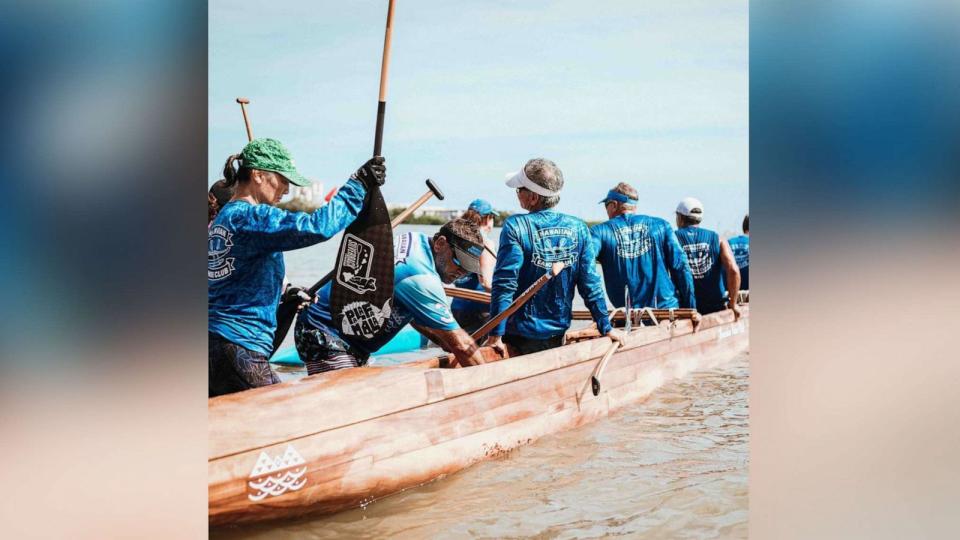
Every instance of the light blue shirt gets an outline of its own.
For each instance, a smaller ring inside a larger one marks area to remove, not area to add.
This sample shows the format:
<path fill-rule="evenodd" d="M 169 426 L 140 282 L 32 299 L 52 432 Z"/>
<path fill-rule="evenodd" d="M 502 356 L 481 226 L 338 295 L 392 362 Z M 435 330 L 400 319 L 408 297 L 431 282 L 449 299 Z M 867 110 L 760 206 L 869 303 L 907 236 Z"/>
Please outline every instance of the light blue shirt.
<path fill-rule="evenodd" d="M 459 328 L 450 311 L 441 279 L 436 269 L 429 236 L 421 233 L 410 232 L 396 236 L 394 240 L 394 295 L 390 316 L 383 322 L 383 330 L 376 340 L 363 343 L 351 341 L 350 336 L 334 326 L 330 312 L 330 283 L 320 289 L 317 301 L 301 312 L 300 319 L 303 324 L 330 331 L 357 349 L 368 354 L 374 353 L 392 339 L 401 329 L 412 321 L 427 328 L 450 331 Z"/>

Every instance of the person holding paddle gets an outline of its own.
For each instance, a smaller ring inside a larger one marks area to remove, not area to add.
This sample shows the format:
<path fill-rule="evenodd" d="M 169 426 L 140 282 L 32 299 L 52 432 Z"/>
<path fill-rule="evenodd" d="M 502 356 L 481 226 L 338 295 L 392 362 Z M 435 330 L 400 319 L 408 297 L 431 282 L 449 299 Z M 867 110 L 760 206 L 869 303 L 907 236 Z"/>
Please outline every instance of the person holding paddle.
<path fill-rule="evenodd" d="M 472 273 L 454 282 L 458 288 L 472 290 L 489 292 L 492 288 L 492 277 L 496 259 L 494 255 L 494 246 L 488 236 L 493 229 L 494 219 L 497 213 L 489 202 L 482 199 L 477 199 L 469 204 L 467 211 L 460 217 L 477 224 L 483 236 L 485 248 L 480 261 L 481 270 L 477 273 Z M 451 310 L 459 325 L 471 333 L 482 326 L 489 318 L 489 305 L 460 298 L 454 298 L 451 304 Z"/>
<path fill-rule="evenodd" d="M 515 188 L 521 207 L 530 213 L 510 216 L 503 224 L 491 291 L 491 316 L 495 317 L 513 302 L 514 298 L 551 269 L 554 263 L 563 263 L 564 269 L 514 314 L 491 331 L 486 344 L 501 353 L 510 352 L 510 356 L 533 353 L 562 345 L 564 336 L 571 323 L 574 288 L 578 289 L 600 332 L 621 343 L 623 332 L 613 329 L 609 321 L 601 281 L 595 265 L 597 253 L 586 224 L 578 218 L 554 211 L 564 182 L 561 170 L 550 160 L 539 158 L 528 161 L 520 171 L 508 175 L 506 186 Z"/>
<path fill-rule="evenodd" d="M 290 152 L 275 139 L 254 139 L 238 154 L 229 156 L 224 167 L 225 186 L 234 190 L 231 200 L 222 207 L 208 230 L 208 327 L 209 397 L 217 396 L 280 382 L 268 365 L 276 325 L 276 315 L 285 268 L 282 252 L 302 248 L 328 240 L 352 223 L 362 209 L 367 191 L 383 184 L 386 176 L 384 158 L 379 156 L 370 159 L 356 171 L 327 205 L 311 214 L 286 211 L 275 207 L 291 185 L 306 186 L 311 183 L 296 170 Z"/>
<path fill-rule="evenodd" d="M 635 214 L 639 194 L 631 185 L 621 182 L 611 190 L 600 203 L 604 205 L 609 220 L 591 227 L 591 233 L 598 246 L 598 258 L 601 264 L 606 291 L 615 308 L 624 308 L 626 300 L 624 293 L 626 287 L 630 296 L 630 305 L 637 308 L 647 307 L 660 308 L 697 308 L 693 280 L 686 255 L 676 237 L 672 226 L 665 219 Z"/>
<path fill-rule="evenodd" d="M 422 233 L 410 232 L 396 236 L 394 242 L 394 291 L 393 304 L 388 313 L 374 313 L 375 307 L 356 313 L 349 323 L 362 326 L 365 319 L 384 319 L 382 330 L 374 340 L 364 341 L 352 337 L 346 329 L 335 326 L 330 311 L 330 283 L 319 289 L 317 302 L 300 312 L 294 331 L 296 347 L 310 375 L 335 370 L 366 365 L 370 355 L 388 342 L 409 322 L 416 330 L 455 355 L 460 365 L 471 366 L 484 363 L 475 341 L 456 323 L 447 305 L 443 285 L 451 283 L 467 274 L 480 272 L 484 241 L 479 228 L 474 222 L 458 218 L 447 223 L 432 237 Z"/>

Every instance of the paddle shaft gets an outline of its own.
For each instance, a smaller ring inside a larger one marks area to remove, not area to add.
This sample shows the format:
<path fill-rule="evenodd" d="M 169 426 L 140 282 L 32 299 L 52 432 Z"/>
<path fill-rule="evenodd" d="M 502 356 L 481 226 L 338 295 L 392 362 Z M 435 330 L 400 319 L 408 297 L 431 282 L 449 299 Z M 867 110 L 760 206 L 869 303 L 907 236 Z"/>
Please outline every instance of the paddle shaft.
<path fill-rule="evenodd" d="M 249 99 L 239 97 L 235 99 L 240 105 L 245 125 L 248 141 L 249 142 L 253 140 L 252 128 L 247 114 L 246 105 L 249 104 Z"/>
<path fill-rule="evenodd" d="M 388 12 L 386 23 L 381 70 L 379 94 L 374 147 L 374 156 L 381 155 L 387 91 L 387 86 L 390 55 L 390 47 L 392 35 L 392 25 L 394 9 L 394 0 L 389 0 Z"/>
<path fill-rule="evenodd" d="M 553 265 L 550 272 L 542 276 L 508 306 L 505 310 L 489 320 L 481 327 L 470 336 L 476 341 L 488 334 L 495 327 L 525 304 L 530 299 L 553 277 L 563 270 L 564 265 L 561 261 Z"/>
<path fill-rule="evenodd" d="M 387 87 L 394 6 L 394 0 L 389 0 L 381 68 L 379 96 L 373 156 L 381 155 L 387 91 Z M 278 310 L 277 323 L 277 329 L 274 337 L 273 354 L 277 351 L 280 344 L 288 332 L 296 313 L 296 306 L 294 302 L 289 302 L 288 305 L 281 304 Z M 312 286 L 307 292 L 311 297 L 315 297 L 320 288 L 332 280 L 336 270 L 332 270 Z M 411 205 L 414 210 L 430 198 L 429 193 L 418 199 L 419 204 Z M 391 228 L 396 227 L 402 220 L 393 219 L 391 223 Z M 370 204 L 369 192 L 365 204 Z M 431 195 L 436 192 L 431 185 Z M 429 187 L 432 181 L 427 180 Z M 404 220 L 408 214 L 402 216 Z M 245 108 L 244 115 L 246 120 Z"/>

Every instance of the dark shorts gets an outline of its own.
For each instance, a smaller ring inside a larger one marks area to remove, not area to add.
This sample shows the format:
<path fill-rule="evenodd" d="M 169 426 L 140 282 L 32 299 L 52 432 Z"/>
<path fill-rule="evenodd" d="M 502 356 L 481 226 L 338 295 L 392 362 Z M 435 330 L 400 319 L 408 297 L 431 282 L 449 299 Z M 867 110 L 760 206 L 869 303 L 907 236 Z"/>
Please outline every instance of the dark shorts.
<path fill-rule="evenodd" d="M 553 337 L 542 339 L 529 338 L 516 335 L 504 335 L 502 341 L 515 349 L 520 355 L 529 354 L 558 347 L 563 345 L 564 333 Z"/>
<path fill-rule="evenodd" d="M 279 379 L 271 369 L 268 360 L 268 356 L 262 353 L 250 350 L 229 341 L 217 334 L 208 333 L 208 350 L 209 378 L 208 385 L 209 397 L 227 394 L 278 383 Z"/>
<path fill-rule="evenodd" d="M 309 375 L 342 369 L 365 366 L 369 357 L 352 347 L 326 328 L 318 328 L 304 323 L 298 318 L 294 331 L 295 345 L 301 360 L 305 363 Z"/>
<path fill-rule="evenodd" d="M 471 334 L 480 328 L 489 318 L 489 312 L 472 310 L 454 310 L 452 313 L 459 326 L 467 333 Z"/>

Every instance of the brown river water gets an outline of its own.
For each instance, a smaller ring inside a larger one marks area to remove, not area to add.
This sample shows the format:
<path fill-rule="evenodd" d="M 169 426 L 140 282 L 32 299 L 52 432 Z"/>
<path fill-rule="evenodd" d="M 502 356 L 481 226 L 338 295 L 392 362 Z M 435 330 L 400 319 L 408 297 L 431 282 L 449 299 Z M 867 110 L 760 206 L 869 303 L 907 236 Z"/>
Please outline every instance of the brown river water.
<path fill-rule="evenodd" d="M 542 438 L 495 460 L 482 462 L 455 474 L 372 503 L 366 507 L 327 516 L 277 523 L 211 530 L 211 538 L 235 539 L 314 538 L 599 538 L 616 536 L 634 538 L 747 538 L 749 438 L 748 413 L 749 352 L 730 362 L 665 384 L 645 400 L 585 426 Z"/>

